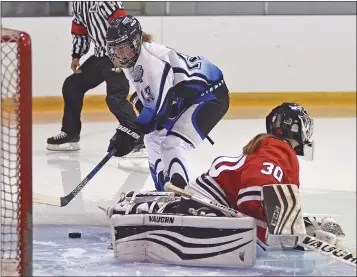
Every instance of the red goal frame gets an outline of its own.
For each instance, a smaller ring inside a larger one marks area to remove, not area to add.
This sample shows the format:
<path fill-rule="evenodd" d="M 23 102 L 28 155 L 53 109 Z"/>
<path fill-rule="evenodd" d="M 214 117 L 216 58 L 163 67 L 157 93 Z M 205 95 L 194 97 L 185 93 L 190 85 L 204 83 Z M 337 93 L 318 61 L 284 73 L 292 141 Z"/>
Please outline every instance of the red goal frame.
<path fill-rule="evenodd" d="M 17 137 L 18 139 L 17 152 L 19 156 L 20 165 L 18 182 L 20 187 L 18 198 L 18 202 L 19 208 L 17 218 L 18 218 L 17 231 L 18 235 L 17 256 L 19 260 L 17 270 L 20 276 L 32 276 L 32 243 L 33 239 L 32 228 L 32 61 L 31 38 L 26 32 L 4 28 L 1 28 L 1 43 L 17 43 L 18 77 L 16 98 L 11 101 L 18 101 L 18 109 L 19 114 L 18 121 L 18 129 Z M 4 116 L 1 113 L 1 118 Z M 3 32 L 12 34 L 5 34 Z M 2 125 L 3 120 L 1 119 Z"/>

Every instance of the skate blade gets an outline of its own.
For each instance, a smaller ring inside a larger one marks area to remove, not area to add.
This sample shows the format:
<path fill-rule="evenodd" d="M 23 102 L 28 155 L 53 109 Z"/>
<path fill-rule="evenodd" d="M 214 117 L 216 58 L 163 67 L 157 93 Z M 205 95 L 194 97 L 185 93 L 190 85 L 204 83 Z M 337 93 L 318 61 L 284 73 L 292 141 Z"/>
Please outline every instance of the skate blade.
<path fill-rule="evenodd" d="M 147 159 L 137 159 L 139 158 L 133 159 L 122 159 L 120 158 L 118 162 L 118 168 L 124 170 L 124 171 L 135 172 L 150 173 L 150 172 Z"/>
<path fill-rule="evenodd" d="M 75 142 L 70 142 L 72 143 L 66 143 L 59 145 L 47 144 L 47 145 L 46 149 L 50 151 L 76 151 L 80 150 L 80 148 L 79 143 Z"/>
<path fill-rule="evenodd" d="M 133 159 L 142 158 L 148 158 L 146 151 L 145 152 L 141 151 L 139 151 L 137 152 L 130 153 L 127 155 L 120 158 L 125 159 L 130 159 L 135 158 Z"/>

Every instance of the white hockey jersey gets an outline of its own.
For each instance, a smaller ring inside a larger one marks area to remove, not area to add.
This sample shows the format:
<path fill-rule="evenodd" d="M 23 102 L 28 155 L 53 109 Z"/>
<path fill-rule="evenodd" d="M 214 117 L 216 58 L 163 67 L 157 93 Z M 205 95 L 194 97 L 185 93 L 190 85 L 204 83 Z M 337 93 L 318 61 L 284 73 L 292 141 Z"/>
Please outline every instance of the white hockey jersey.
<path fill-rule="evenodd" d="M 141 48 L 140 54 L 136 63 L 133 67 L 123 69 L 126 76 L 134 85 L 138 96 L 142 102 L 144 107 L 137 119 L 137 123 L 147 125 L 152 125 L 152 131 L 155 127 L 154 124 L 157 118 L 164 114 L 174 98 L 180 107 L 184 99 L 192 99 L 193 103 L 198 103 L 210 100 L 216 98 L 213 92 L 215 88 L 223 82 L 223 76 L 221 70 L 213 64 L 201 56 L 192 57 L 179 53 L 172 49 L 160 44 L 144 42 Z"/>

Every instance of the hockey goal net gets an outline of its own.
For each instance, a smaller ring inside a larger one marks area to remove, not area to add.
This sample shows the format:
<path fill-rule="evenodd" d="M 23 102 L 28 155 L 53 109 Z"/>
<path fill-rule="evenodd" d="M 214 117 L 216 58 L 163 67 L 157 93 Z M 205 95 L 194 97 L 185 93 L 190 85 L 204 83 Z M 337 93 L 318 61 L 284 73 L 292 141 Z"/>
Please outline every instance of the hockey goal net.
<path fill-rule="evenodd" d="M 0 108 L 1 114 L 0 150 L 1 158 L 1 200 L 0 204 L 1 218 L 0 243 L 1 257 L 0 270 L 1 276 L 32 276 L 32 110 L 31 41 L 29 35 L 24 32 L 1 28 L 1 104 Z"/>

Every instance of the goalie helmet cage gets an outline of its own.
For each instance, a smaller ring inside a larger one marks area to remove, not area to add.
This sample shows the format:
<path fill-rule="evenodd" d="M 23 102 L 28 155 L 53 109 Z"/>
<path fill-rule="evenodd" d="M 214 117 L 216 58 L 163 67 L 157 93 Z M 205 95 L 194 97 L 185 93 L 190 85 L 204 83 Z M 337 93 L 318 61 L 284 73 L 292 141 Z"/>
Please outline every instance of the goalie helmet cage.
<path fill-rule="evenodd" d="M 0 276 L 32 276 L 32 76 L 31 53 L 31 40 L 29 35 L 25 32 L 3 28 L 1 28 L 1 60 L 2 64 L 1 79 L 1 104 L 0 108 L 1 116 L 1 147 L 0 151 L 1 157 L 1 200 L 0 205 L 1 217 L 0 246 L 1 253 Z"/>

